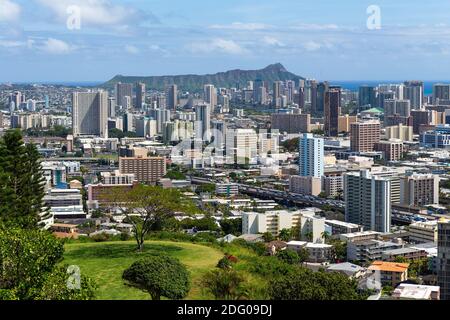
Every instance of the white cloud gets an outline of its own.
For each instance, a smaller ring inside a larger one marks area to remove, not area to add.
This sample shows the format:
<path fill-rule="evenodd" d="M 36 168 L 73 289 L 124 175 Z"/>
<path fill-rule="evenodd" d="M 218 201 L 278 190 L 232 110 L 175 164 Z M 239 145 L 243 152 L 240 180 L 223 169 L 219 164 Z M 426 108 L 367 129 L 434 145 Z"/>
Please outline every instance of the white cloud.
<path fill-rule="evenodd" d="M 263 42 L 268 45 L 272 46 L 276 46 L 281 47 L 285 46 L 285 44 L 276 38 L 270 36 L 266 36 L 263 38 Z"/>
<path fill-rule="evenodd" d="M 60 21 L 65 21 L 69 18 L 68 8 L 75 6 L 79 7 L 81 15 L 81 26 L 87 25 L 88 26 L 113 26 L 117 25 L 123 27 L 123 25 L 133 20 L 138 14 L 136 10 L 128 6 L 113 5 L 109 0 L 57 0 L 59 1 L 51 0 L 34 0 L 52 11 Z"/>
<path fill-rule="evenodd" d="M 21 7 L 17 4 L 9 0 L 0 0 L 0 22 L 13 22 L 18 20 L 20 16 L 21 11 Z"/>
<path fill-rule="evenodd" d="M 340 27 L 334 24 L 306 24 L 302 23 L 291 27 L 291 29 L 300 30 L 316 31 L 333 30 L 338 30 L 339 28 Z"/>
<path fill-rule="evenodd" d="M 210 41 L 199 43 L 201 42 L 193 43 L 187 47 L 192 53 L 210 53 L 215 52 L 231 54 L 237 55 L 239 54 L 243 54 L 247 53 L 247 50 L 243 48 L 233 40 L 229 40 L 217 38 Z"/>
<path fill-rule="evenodd" d="M 261 23 L 250 23 L 234 22 L 234 23 L 227 25 L 212 25 L 208 27 L 211 29 L 220 29 L 235 30 L 239 30 L 252 31 L 269 29 L 271 26 Z"/>
<path fill-rule="evenodd" d="M 323 46 L 319 43 L 314 41 L 309 41 L 305 43 L 304 42 L 303 47 L 308 51 L 314 51 L 318 50 Z"/>
<path fill-rule="evenodd" d="M 137 54 L 141 51 L 135 46 L 131 45 L 126 45 L 125 47 L 125 51 L 130 54 Z"/>
<path fill-rule="evenodd" d="M 64 41 L 52 38 L 50 38 L 46 40 L 40 48 L 43 51 L 50 54 L 67 54 L 71 52 L 74 48 L 70 45 Z"/>

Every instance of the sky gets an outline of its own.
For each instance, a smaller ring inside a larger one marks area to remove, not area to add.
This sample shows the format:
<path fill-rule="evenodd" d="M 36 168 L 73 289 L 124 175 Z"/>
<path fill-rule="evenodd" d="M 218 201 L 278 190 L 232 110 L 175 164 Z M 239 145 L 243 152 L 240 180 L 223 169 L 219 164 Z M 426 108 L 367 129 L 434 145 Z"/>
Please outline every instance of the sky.
<path fill-rule="evenodd" d="M 290 71 L 304 77 L 320 80 L 446 80 L 450 78 L 450 1 L 434 0 L 343 0 L 270 0 L 76 0 L 0 0 L 0 82 L 55 82 L 106 81 L 118 74 L 139 76 L 189 74 L 208 74 L 234 69 L 259 69 L 273 63 L 281 63 Z"/>

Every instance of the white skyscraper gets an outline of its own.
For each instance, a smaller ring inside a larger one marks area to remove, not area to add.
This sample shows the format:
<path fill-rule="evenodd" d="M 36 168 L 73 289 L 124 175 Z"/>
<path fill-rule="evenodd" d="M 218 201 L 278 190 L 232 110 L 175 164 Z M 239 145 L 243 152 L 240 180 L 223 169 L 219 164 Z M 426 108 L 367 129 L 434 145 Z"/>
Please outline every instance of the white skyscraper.
<path fill-rule="evenodd" d="M 323 138 L 314 137 L 313 134 L 306 133 L 300 136 L 299 145 L 299 176 L 306 176 L 320 178 L 324 175 L 324 142 Z"/>
<path fill-rule="evenodd" d="M 77 92 L 73 93 L 73 116 L 73 132 L 74 136 L 87 135 L 94 135 L 106 138 L 108 137 L 108 93 L 104 91 L 100 91 L 96 92 Z"/>
<path fill-rule="evenodd" d="M 361 170 L 363 171 L 344 174 L 344 183 L 346 211 L 345 216 L 347 222 L 363 225 L 365 229 L 381 232 L 390 232 L 391 216 L 391 204 L 392 180 L 388 177 L 382 177 L 377 175 L 373 175 L 367 170 Z"/>
<path fill-rule="evenodd" d="M 210 123 L 211 115 L 211 109 L 210 105 L 200 105 L 195 107 L 196 117 L 196 138 L 202 138 L 204 142 L 205 141 L 210 141 L 211 137 Z"/>

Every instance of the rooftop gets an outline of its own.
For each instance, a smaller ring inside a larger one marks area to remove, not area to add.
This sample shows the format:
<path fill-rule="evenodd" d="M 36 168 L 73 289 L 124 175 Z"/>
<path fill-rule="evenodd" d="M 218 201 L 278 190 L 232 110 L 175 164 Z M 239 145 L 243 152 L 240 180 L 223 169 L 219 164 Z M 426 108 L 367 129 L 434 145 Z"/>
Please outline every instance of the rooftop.
<path fill-rule="evenodd" d="M 408 269 L 410 264 L 408 263 L 398 263 L 392 262 L 378 261 L 374 261 L 368 269 L 371 270 L 377 270 L 391 272 L 404 272 Z"/>

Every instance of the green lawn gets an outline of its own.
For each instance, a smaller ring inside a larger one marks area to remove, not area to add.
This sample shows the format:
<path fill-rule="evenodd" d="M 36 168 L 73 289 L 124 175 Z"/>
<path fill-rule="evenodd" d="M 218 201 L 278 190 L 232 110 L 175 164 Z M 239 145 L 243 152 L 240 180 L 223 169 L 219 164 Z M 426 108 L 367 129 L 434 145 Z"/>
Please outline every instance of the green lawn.
<path fill-rule="evenodd" d="M 96 298 L 100 300 L 135 300 L 150 299 L 150 295 L 137 289 L 131 288 L 125 285 L 121 278 L 123 271 L 138 259 L 144 257 L 159 253 L 164 253 L 179 259 L 182 263 L 186 265 L 191 275 L 191 290 L 187 298 L 191 300 L 198 300 L 211 298 L 202 294 L 201 289 L 198 282 L 202 275 L 215 267 L 219 259 L 223 257 L 223 253 L 213 248 L 205 246 L 189 243 L 170 242 L 160 241 L 148 241 L 145 245 L 144 252 L 138 254 L 135 249 L 136 245 L 134 241 L 121 242 L 83 243 L 66 244 L 63 264 L 76 265 L 80 267 L 81 273 L 94 279 L 98 286 Z"/>

